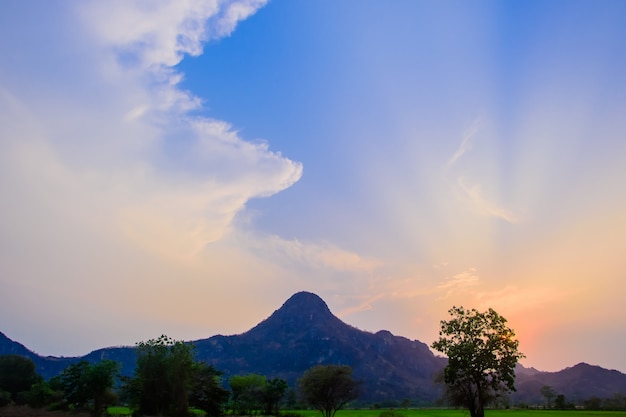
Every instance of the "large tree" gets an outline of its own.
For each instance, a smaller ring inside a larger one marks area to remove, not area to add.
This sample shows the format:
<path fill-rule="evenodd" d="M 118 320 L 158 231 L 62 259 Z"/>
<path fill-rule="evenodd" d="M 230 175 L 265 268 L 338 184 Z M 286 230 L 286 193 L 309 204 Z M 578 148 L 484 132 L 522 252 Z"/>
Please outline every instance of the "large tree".
<path fill-rule="evenodd" d="M 491 308 L 485 312 L 480 312 L 475 309 L 467 310 L 462 307 L 454 307 L 448 311 L 452 317 L 449 321 L 441 321 L 441 329 L 439 333 L 439 339 L 432 344 L 433 348 L 445 354 L 448 358 L 448 363 L 444 370 L 444 376 L 448 397 L 454 404 L 466 407 L 472 417 L 484 417 L 484 407 L 502 394 L 514 390 L 515 367 L 519 359 L 525 357 L 518 350 L 519 343 L 513 330 L 506 326 L 507 320 Z"/>
<path fill-rule="evenodd" d="M 19 393 L 29 391 L 32 385 L 38 382 L 42 379 L 36 372 L 34 362 L 29 358 L 14 354 L 10 355 L 4 355 L 0 356 L 0 391 L 6 391 L 10 400 L 16 401 Z"/>
<path fill-rule="evenodd" d="M 335 413 L 350 401 L 358 398 L 359 392 L 360 382 L 353 379 L 352 374 L 352 370 L 349 366 L 331 365 L 319 365 L 311 368 L 305 372 L 299 382 L 300 393 L 304 401 L 322 413 L 324 417 L 333 417 Z"/>
<path fill-rule="evenodd" d="M 118 375 L 120 366 L 118 362 L 107 360 L 92 364 L 83 360 L 70 365 L 63 370 L 59 376 L 54 378 L 53 384 L 59 386 L 67 403 L 78 409 L 91 409 L 94 416 L 100 416 L 107 404 L 113 401 L 114 396 L 111 390 L 115 383 L 115 380 Z"/>
<path fill-rule="evenodd" d="M 166 336 L 161 337 L 137 344 L 137 359 L 134 378 L 127 382 L 126 389 L 129 393 L 134 406 L 138 408 L 139 414 L 157 416 L 164 415 L 180 416 L 188 414 L 188 401 L 195 364 L 194 359 L 194 349 L 192 345 L 180 341 L 176 341 Z"/>
<path fill-rule="evenodd" d="M 280 404 L 286 392 L 288 385 L 285 380 L 278 378 L 267 379 L 262 394 L 262 400 L 264 408 L 263 414 L 277 416 L 280 414 Z"/>
<path fill-rule="evenodd" d="M 263 408 L 263 394 L 267 381 L 265 376 L 257 374 L 248 374 L 246 375 L 235 375 L 230 377 L 229 381 L 232 397 L 232 409 L 234 414 L 243 415 L 252 415 L 254 412 Z"/>
<path fill-rule="evenodd" d="M 196 362 L 193 368 L 189 398 L 189 405 L 205 411 L 207 416 L 212 417 L 218 417 L 223 414 L 223 405 L 228 400 L 229 392 L 221 386 L 221 377 L 223 373 L 219 371 L 212 365 L 208 365 L 203 362 Z"/>

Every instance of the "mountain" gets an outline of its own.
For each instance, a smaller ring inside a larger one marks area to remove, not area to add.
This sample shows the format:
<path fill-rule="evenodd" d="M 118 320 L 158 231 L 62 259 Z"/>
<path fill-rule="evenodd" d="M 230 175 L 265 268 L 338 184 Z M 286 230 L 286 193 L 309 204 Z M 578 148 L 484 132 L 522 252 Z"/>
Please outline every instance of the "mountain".
<path fill-rule="evenodd" d="M 198 357 L 226 371 L 228 375 L 254 373 L 283 378 L 292 386 L 309 367 L 320 364 L 340 364 L 352 366 L 355 379 L 363 380 L 362 399 L 380 401 L 409 398 L 419 403 L 432 403 L 440 394 L 438 387 L 432 384 L 433 375 L 444 366 L 445 360 L 434 356 L 425 343 L 395 336 L 385 330 L 374 334 L 362 331 L 344 323 L 332 314 L 323 300 L 313 293 L 301 292 L 294 295 L 268 318 L 247 332 L 236 336 L 218 336 L 194 342 L 198 352 Z"/>
<path fill-rule="evenodd" d="M 434 355 L 426 344 L 382 331 L 372 333 L 360 330 L 345 323 L 332 314 L 325 302 L 317 295 L 307 292 L 300 292 L 295 294 L 269 317 L 245 333 L 228 336 L 219 335 L 195 341 L 197 360 L 206 361 L 225 373 L 225 379 L 232 375 L 252 373 L 284 379 L 293 387 L 299 377 L 312 366 L 320 364 L 340 364 L 352 366 L 354 378 L 363 381 L 360 402 L 388 404 L 409 398 L 414 405 L 431 405 L 441 396 L 441 387 L 433 382 L 433 376 L 442 370 L 447 360 Z M 510 395 L 511 403 L 543 404 L 545 400 L 540 393 L 541 386 L 550 385 L 569 402 L 579 403 L 593 396 L 606 399 L 616 393 L 626 395 L 626 374 L 585 364 L 579 364 L 558 372 L 543 372 L 518 365 L 516 383 L 517 391 Z M 69 364 L 82 360 L 94 362 L 104 359 L 111 359 L 121 362 L 123 375 L 132 375 L 137 355 L 133 347 L 115 347 L 96 350 L 85 356 L 72 358 L 42 357 L 0 333 L 0 354 L 19 354 L 33 359 L 40 374 L 46 378 L 56 375 Z"/>
<path fill-rule="evenodd" d="M 32 359 L 36 366 L 36 371 L 45 378 L 48 378 L 61 372 L 66 366 L 79 360 L 78 358 L 69 358 L 43 357 L 35 353 L 28 349 L 23 345 L 10 339 L 4 334 L 0 332 L 0 355 L 8 355 L 13 354 L 23 356 Z"/>
<path fill-rule="evenodd" d="M 626 394 L 626 375 L 616 370 L 610 370 L 584 363 L 580 363 L 576 365 L 557 372 L 537 372 L 530 374 L 516 373 L 516 386 L 518 391 L 510 396 L 514 402 L 522 402 L 532 404 L 544 403 L 545 399 L 540 395 L 540 389 L 545 385 L 549 385 L 559 394 L 565 395 L 567 401 L 579 403 L 592 397 L 603 398 L 609 398 L 616 394 Z"/>

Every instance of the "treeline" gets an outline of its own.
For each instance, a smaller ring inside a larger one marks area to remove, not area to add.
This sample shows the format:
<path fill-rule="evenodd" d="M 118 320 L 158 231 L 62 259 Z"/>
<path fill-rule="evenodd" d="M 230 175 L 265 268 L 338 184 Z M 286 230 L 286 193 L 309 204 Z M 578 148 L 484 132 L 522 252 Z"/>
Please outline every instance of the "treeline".
<path fill-rule="evenodd" d="M 285 380 L 254 374 L 231 376 L 226 383 L 222 379 L 223 373 L 211 365 L 195 360 L 195 347 L 191 344 L 163 336 L 137 344 L 137 361 L 133 377 L 120 376 L 120 363 L 109 360 L 93 363 L 82 361 L 69 365 L 58 375 L 47 381 L 36 373 L 34 363 L 31 359 L 17 355 L 0 355 L 0 406 L 14 404 L 54 410 L 87 410 L 97 417 L 101 416 L 108 406 L 123 405 L 130 407 L 136 416 L 189 416 L 192 409 L 199 410 L 208 417 L 217 417 L 227 412 L 237 415 L 252 415 L 258 413 L 277 416 L 283 403 L 295 407 L 306 404 L 330 417 L 339 409 L 358 396 L 359 383 L 352 379 L 352 369 L 346 366 L 316 366 L 305 372 L 299 382 L 298 387 L 289 387 Z"/>
<path fill-rule="evenodd" d="M 626 395 L 617 393 L 608 398 L 602 398 L 595 396 L 593 396 L 581 402 L 575 403 L 568 400 L 565 395 L 557 392 L 552 386 L 544 385 L 540 390 L 541 395 L 545 398 L 545 405 L 542 405 L 544 409 L 564 410 L 582 408 L 586 410 L 603 411 L 622 411 L 626 410 Z"/>

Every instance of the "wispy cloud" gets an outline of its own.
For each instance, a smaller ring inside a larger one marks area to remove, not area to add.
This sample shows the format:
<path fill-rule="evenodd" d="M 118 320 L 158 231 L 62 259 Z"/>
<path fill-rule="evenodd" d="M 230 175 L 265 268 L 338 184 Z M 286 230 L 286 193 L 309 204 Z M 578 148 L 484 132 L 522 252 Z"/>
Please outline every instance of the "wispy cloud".
<path fill-rule="evenodd" d="M 475 294 L 475 299 L 477 304 L 477 308 L 484 309 L 490 308 L 501 309 L 511 313 L 516 313 L 522 311 L 533 311 L 539 307 L 554 303 L 567 297 L 580 290 L 562 289 L 557 290 L 550 287 L 537 287 L 525 288 L 515 285 L 506 285 L 505 287 L 486 291 L 480 291 Z"/>
<path fill-rule="evenodd" d="M 296 262 L 308 268 L 321 269 L 331 269 L 337 271 L 348 272 L 371 273 L 382 264 L 379 260 L 364 257 L 354 252 L 340 248 L 331 243 L 321 243 L 305 242 L 298 240 L 288 240 L 274 235 L 262 240 L 264 245 L 268 245 L 277 253 L 282 253 L 285 258 L 292 262 Z"/>
<path fill-rule="evenodd" d="M 473 287 L 479 284 L 480 279 L 475 268 L 469 268 L 469 269 L 446 279 L 436 287 L 437 292 L 444 294 L 439 297 L 440 300 L 448 298 L 461 291 L 466 291 L 469 287 Z"/>
<path fill-rule="evenodd" d="M 492 201 L 485 197 L 480 184 L 467 185 L 463 177 L 459 177 L 457 182 L 458 188 L 462 193 L 463 198 L 474 211 L 480 214 L 488 217 L 499 218 L 510 223 L 515 223 L 519 221 L 518 215 L 512 211 Z"/>
<path fill-rule="evenodd" d="M 471 210 L 483 216 L 502 219 L 510 223 L 515 223 L 519 220 L 519 216 L 512 210 L 505 207 L 497 202 L 495 197 L 487 195 L 482 184 L 482 181 L 474 180 L 472 184 L 468 186 L 468 177 L 476 175 L 471 168 L 467 168 L 463 169 L 462 165 L 463 159 L 467 158 L 484 123 L 481 118 L 477 118 L 472 124 L 463 134 L 460 144 L 455 152 L 446 163 L 444 167 L 444 177 L 448 185 L 463 204 Z M 487 181 L 493 182 L 492 178 Z M 455 179 L 450 179 L 451 175 Z"/>
<path fill-rule="evenodd" d="M 449 169 L 464 155 L 472 148 L 474 138 L 479 131 L 481 126 L 483 123 L 481 118 L 476 118 L 469 128 L 464 131 L 461 141 L 456 151 L 446 163 L 445 165 L 446 171 Z"/>

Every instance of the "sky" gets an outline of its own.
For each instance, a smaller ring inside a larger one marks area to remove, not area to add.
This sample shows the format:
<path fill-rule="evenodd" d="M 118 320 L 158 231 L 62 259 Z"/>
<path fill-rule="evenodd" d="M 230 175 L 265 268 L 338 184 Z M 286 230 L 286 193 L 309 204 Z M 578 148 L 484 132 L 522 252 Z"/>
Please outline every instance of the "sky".
<path fill-rule="evenodd" d="M 36 1 L 8 0 L 0 8 L 0 331 L 41 355 L 78 356 L 102 347 L 130 345 L 163 335 L 186 341 L 245 332 L 267 317 L 297 291 L 316 292 L 342 321 L 366 331 L 384 330 L 431 345 L 451 306 L 497 310 L 517 333 L 524 365 L 551 372 L 583 362 L 626 372 L 626 304 L 624 300 L 626 269 L 626 8 L 625 1 L 464 1 L 284 0 Z"/>

